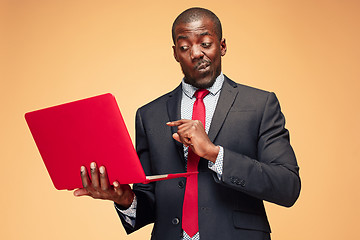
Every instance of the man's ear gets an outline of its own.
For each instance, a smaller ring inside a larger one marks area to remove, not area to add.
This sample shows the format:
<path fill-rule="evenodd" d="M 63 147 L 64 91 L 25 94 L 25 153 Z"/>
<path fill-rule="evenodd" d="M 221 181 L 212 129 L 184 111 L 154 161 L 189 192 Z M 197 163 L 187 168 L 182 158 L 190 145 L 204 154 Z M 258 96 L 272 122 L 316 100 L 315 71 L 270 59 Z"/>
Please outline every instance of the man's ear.
<path fill-rule="evenodd" d="M 172 46 L 173 50 L 173 54 L 176 61 L 179 62 L 178 57 L 176 51 L 176 46 Z"/>
<path fill-rule="evenodd" d="M 222 56 L 224 56 L 226 54 L 227 50 L 226 41 L 224 37 L 220 42 L 221 57 Z"/>

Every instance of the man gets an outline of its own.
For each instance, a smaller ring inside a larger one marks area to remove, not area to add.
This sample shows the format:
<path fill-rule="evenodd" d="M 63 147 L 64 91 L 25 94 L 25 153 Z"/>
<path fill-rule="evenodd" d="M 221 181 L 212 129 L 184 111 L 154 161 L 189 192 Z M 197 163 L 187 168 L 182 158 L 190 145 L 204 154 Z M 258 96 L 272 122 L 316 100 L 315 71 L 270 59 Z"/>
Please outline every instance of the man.
<path fill-rule="evenodd" d="M 155 100 L 139 109 L 136 115 L 136 147 L 146 175 L 183 172 L 195 168 L 199 173 L 187 178 L 174 179 L 146 184 L 134 184 L 133 188 L 114 182 L 112 187 L 109 183 L 104 165 L 98 169 L 95 163 L 90 165 L 92 181 L 90 181 L 85 167 L 80 168 L 84 187 L 73 192 L 77 196 L 87 195 L 97 198 L 112 200 L 127 232 L 130 233 L 150 223 L 154 223 L 151 239 L 200 239 L 204 240 L 219 239 L 242 239 L 261 240 L 270 239 L 270 229 L 262 200 L 289 207 L 295 203 L 300 191 L 300 181 L 296 159 L 289 141 L 288 131 L 284 127 L 285 121 L 275 94 L 238 84 L 232 81 L 221 73 L 221 58 L 226 52 L 226 43 L 222 36 L 220 20 L 211 11 L 200 8 L 191 8 L 180 14 L 173 24 L 172 34 L 174 43 L 173 50 L 175 59 L 180 63 L 184 76 L 182 83 L 173 91 Z"/>

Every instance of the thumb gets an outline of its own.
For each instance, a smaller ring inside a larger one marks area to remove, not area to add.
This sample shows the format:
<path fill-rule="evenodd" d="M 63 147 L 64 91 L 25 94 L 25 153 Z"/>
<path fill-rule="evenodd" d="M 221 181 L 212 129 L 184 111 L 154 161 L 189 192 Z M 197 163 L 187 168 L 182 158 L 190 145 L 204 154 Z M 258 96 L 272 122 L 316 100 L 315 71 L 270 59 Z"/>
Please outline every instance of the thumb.
<path fill-rule="evenodd" d="M 172 136 L 175 140 L 181 143 L 181 141 L 178 133 L 174 133 Z"/>
<path fill-rule="evenodd" d="M 81 189 L 76 189 L 73 193 L 73 195 L 77 197 L 82 196 L 89 196 L 89 192 L 84 188 L 79 188 Z"/>

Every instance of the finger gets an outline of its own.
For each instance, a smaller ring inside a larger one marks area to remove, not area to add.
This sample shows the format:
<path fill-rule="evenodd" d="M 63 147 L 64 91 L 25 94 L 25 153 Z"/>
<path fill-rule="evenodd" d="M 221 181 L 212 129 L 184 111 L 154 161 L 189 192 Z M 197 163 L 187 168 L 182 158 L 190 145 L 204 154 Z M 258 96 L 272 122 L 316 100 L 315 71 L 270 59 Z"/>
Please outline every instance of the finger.
<path fill-rule="evenodd" d="M 109 189 L 109 181 L 108 177 L 107 172 L 104 166 L 102 166 L 99 168 L 100 176 L 100 181 L 101 189 L 105 191 Z"/>
<path fill-rule="evenodd" d="M 175 140 L 181 143 L 180 137 L 178 133 L 174 133 L 172 136 Z"/>
<path fill-rule="evenodd" d="M 91 176 L 91 180 L 92 186 L 93 188 L 98 189 L 100 186 L 99 178 L 99 174 L 98 169 L 95 162 L 92 162 L 90 165 Z"/>
<path fill-rule="evenodd" d="M 192 142 L 190 138 L 184 138 L 183 141 L 183 143 L 186 147 L 193 146 Z"/>
<path fill-rule="evenodd" d="M 196 131 L 200 129 L 204 130 L 204 128 L 201 122 L 202 121 L 196 120 L 186 120 L 188 121 L 178 126 L 178 132 L 179 134 L 186 133 L 190 133 Z"/>
<path fill-rule="evenodd" d="M 199 120 L 194 120 L 194 126 L 197 127 L 201 127 L 201 129 L 204 129 L 204 127 L 203 123 Z"/>
<path fill-rule="evenodd" d="M 81 166 L 81 176 L 83 187 L 86 188 L 90 185 L 90 181 L 89 176 L 88 174 L 85 166 Z"/>
<path fill-rule="evenodd" d="M 172 136 L 175 140 L 183 144 L 187 147 L 193 144 L 191 144 L 191 140 L 190 138 L 182 137 L 177 133 L 174 133 Z"/>
<path fill-rule="evenodd" d="M 114 189 L 115 191 L 119 190 L 120 186 L 119 182 L 118 181 L 114 181 L 113 183 Z"/>
<path fill-rule="evenodd" d="M 179 120 L 165 123 L 169 126 L 179 126 L 189 121 L 191 121 L 186 119 L 183 119 Z"/>
<path fill-rule="evenodd" d="M 194 129 L 192 125 L 181 125 L 185 127 L 180 129 L 180 126 L 179 128 L 177 132 L 177 133 L 179 136 L 181 141 L 183 142 L 187 142 L 187 140 L 190 140 L 196 132 L 194 132 Z"/>
<path fill-rule="evenodd" d="M 73 192 L 74 196 L 78 197 L 81 196 L 88 196 L 90 195 L 88 191 L 84 188 L 79 188 L 81 189 L 78 189 Z"/>
<path fill-rule="evenodd" d="M 113 184 L 115 193 L 116 192 L 120 197 L 123 193 L 123 191 L 121 187 L 121 186 L 118 181 L 114 181 Z"/>

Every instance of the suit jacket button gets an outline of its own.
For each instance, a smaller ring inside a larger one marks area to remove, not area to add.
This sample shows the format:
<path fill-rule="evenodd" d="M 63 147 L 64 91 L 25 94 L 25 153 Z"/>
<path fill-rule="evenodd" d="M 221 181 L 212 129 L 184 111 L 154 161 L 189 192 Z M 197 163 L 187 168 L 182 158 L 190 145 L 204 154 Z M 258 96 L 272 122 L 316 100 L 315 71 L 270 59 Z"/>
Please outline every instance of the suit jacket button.
<path fill-rule="evenodd" d="M 180 189 L 184 188 L 185 184 L 186 183 L 182 180 L 178 182 L 178 186 Z"/>
<path fill-rule="evenodd" d="M 230 177 L 230 182 L 234 184 L 237 184 L 238 178 L 233 176 Z"/>
<path fill-rule="evenodd" d="M 174 225 L 178 225 L 180 221 L 179 220 L 178 218 L 173 218 L 172 221 L 173 226 Z"/>
<path fill-rule="evenodd" d="M 245 187 L 245 180 L 241 180 L 240 182 L 240 186 L 243 187 Z"/>

